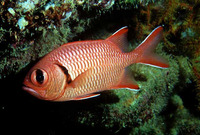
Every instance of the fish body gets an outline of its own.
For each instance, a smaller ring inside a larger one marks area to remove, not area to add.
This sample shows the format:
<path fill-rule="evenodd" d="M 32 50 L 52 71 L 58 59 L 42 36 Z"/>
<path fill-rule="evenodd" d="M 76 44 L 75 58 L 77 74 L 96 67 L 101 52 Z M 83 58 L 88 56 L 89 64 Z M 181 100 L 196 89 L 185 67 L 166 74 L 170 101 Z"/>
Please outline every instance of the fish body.
<path fill-rule="evenodd" d="M 29 71 L 24 81 L 24 85 L 23 89 L 27 91 L 33 95 L 41 99 L 55 101 L 59 101 L 78 100 L 85 99 L 98 96 L 98 93 L 104 90 L 118 89 L 125 88 L 138 91 L 139 87 L 130 72 L 128 66 L 135 63 L 143 63 L 148 65 L 152 65 L 157 67 L 166 68 L 169 66 L 165 60 L 159 56 L 153 53 L 154 50 L 159 42 L 162 38 L 162 34 L 163 28 L 159 26 L 134 50 L 130 52 L 127 51 L 128 46 L 127 35 L 128 30 L 125 26 L 106 39 L 104 40 L 79 41 L 65 44 L 58 48 L 54 50 L 45 56 Z"/>

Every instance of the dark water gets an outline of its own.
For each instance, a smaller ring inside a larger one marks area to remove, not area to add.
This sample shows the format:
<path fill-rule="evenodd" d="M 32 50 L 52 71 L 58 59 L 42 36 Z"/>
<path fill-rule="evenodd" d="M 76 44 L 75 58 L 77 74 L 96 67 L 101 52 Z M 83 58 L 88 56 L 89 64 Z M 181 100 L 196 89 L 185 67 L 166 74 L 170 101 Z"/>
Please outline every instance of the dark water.
<path fill-rule="evenodd" d="M 200 75 L 200 16 L 200 5 L 199 1 L 182 1 L 178 0 L 174 1 L 169 0 L 151 3 L 144 1 L 139 4 L 130 0 L 124 1 L 115 1 L 112 6 L 112 0 L 98 2 L 97 0 L 89 1 L 85 0 L 83 4 L 70 1 L 67 5 L 64 1 L 46 1 L 39 3 L 34 0 L 28 3 L 36 6 L 29 11 L 20 5 L 23 1 L 13 1 L 3 0 L 0 5 L 0 79 L 1 92 L 0 97 L 0 131 L 4 134 L 18 134 L 51 135 L 74 134 L 106 134 L 133 135 L 166 134 L 173 135 L 177 134 L 186 135 L 196 135 L 200 134 Z M 135 93 L 125 90 L 119 90 L 102 92 L 101 96 L 94 98 L 80 101 L 52 102 L 40 100 L 34 97 L 22 90 L 23 82 L 25 76 L 29 70 L 41 57 L 62 44 L 70 41 L 104 39 L 123 26 L 128 26 L 129 30 L 128 35 L 128 40 L 130 44 L 130 50 L 138 46 L 151 31 L 158 26 L 163 26 L 164 30 L 163 39 L 157 48 L 156 52 L 164 57 L 169 61 L 170 67 L 167 69 L 159 69 L 146 66 L 133 66 L 133 75 L 138 83 L 141 87 L 141 92 Z M 21 17 L 25 17 L 28 22 L 24 29 L 19 27 L 18 22 Z M 14 16 L 7 10 L 11 7 L 15 10 Z M 48 4 L 52 6 L 54 2 L 56 7 L 45 10 Z M 111 2 L 110 5 L 106 2 Z"/>

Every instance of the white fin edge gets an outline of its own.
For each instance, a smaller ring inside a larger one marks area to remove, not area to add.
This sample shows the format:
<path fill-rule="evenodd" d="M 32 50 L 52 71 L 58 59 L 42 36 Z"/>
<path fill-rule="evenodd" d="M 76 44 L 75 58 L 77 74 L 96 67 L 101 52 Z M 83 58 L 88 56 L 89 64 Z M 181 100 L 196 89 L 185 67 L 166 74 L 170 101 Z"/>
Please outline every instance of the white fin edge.
<path fill-rule="evenodd" d="M 161 27 L 163 26 L 159 26 L 157 27 L 144 39 L 140 44 L 140 45 L 138 45 L 135 49 L 137 48 L 145 42 L 151 35 L 154 31 L 155 31 L 160 27 Z"/>
<path fill-rule="evenodd" d="M 89 94 L 87 95 L 85 95 L 85 96 L 72 99 L 73 100 L 83 100 L 93 98 L 99 96 L 101 94 L 90 94 L 92 95 Z"/>
<path fill-rule="evenodd" d="M 125 88 L 125 89 L 136 92 L 140 91 L 140 89 L 135 89 Z"/>
<path fill-rule="evenodd" d="M 127 26 L 125 26 L 121 28 L 111 35 L 114 35 L 120 31 L 121 30 L 125 28 L 127 28 Z"/>
<path fill-rule="evenodd" d="M 164 67 L 162 67 L 149 64 L 140 62 L 137 64 L 142 64 L 147 65 L 153 67 L 154 67 L 162 69 L 166 69 L 170 67 L 162 68 Z"/>

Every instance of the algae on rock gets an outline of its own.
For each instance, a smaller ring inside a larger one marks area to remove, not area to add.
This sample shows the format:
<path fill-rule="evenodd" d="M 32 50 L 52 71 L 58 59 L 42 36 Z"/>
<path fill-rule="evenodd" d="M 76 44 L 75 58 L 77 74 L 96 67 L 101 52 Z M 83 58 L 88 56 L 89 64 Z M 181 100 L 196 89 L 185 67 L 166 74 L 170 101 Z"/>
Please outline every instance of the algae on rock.
<path fill-rule="evenodd" d="M 123 0 L 116 1 L 112 0 L 61 0 L 57 1 L 53 0 L 19 0 L 15 1 L 7 0 L 2 0 L 0 4 L 0 48 L 0 79 L 8 78 L 11 75 L 18 73 L 29 64 L 43 56 L 52 50 L 67 42 L 82 39 L 99 39 L 111 34 L 110 32 L 124 26 L 129 26 L 129 37 L 135 48 L 144 38 L 152 30 L 159 25 L 164 25 L 164 40 L 158 47 L 157 52 L 169 60 L 170 67 L 166 70 L 139 64 L 135 64 L 131 66 L 135 78 L 141 89 L 138 93 L 133 92 L 125 89 L 103 92 L 99 97 L 85 101 L 80 101 L 79 106 L 73 106 L 69 109 L 63 105 L 61 110 L 57 110 L 58 103 L 54 110 L 42 111 L 48 116 L 35 116 L 49 121 L 49 114 L 62 114 L 62 119 L 53 125 L 67 128 L 61 124 L 68 120 L 77 124 L 86 126 L 96 130 L 97 127 L 110 133 L 120 133 L 127 129 L 129 134 L 167 134 L 189 133 L 200 134 L 199 127 L 200 127 L 199 118 L 194 114 L 194 110 L 187 107 L 184 96 L 196 90 L 196 95 L 198 103 L 196 109 L 200 106 L 200 85 L 199 59 L 195 59 L 200 55 L 199 42 L 199 24 L 200 20 L 199 11 L 199 2 L 184 1 L 176 0 L 159 1 Z M 35 115 L 31 111 L 36 112 L 45 106 L 40 105 L 41 101 L 37 101 L 40 109 L 36 107 L 30 111 L 31 115 Z M 16 100 L 10 99 L 14 105 L 21 103 L 25 101 L 19 101 L 15 104 Z M 19 114 L 26 112 L 26 107 L 30 104 L 26 105 Z M 192 89 L 189 87 L 196 82 Z M 29 7 L 23 6 L 29 3 Z M 84 32 L 84 36 L 78 37 Z M 48 121 L 45 124 L 50 127 Z M 10 96 L 10 93 L 4 97 Z M 102 32 L 98 32 L 101 28 Z M 183 97 L 182 92 L 185 92 Z M 195 96 L 190 97 L 195 99 Z"/>

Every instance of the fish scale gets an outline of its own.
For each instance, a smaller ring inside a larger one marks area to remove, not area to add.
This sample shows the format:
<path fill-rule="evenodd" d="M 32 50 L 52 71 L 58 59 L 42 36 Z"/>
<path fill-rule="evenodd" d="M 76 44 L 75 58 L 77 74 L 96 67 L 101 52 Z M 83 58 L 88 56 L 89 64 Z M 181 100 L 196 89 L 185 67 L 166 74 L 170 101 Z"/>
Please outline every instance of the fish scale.
<path fill-rule="evenodd" d="M 138 91 L 139 87 L 134 79 L 130 70 L 128 66 L 135 63 L 140 63 L 154 66 L 164 68 L 170 67 L 165 60 L 153 52 L 158 44 L 162 37 L 163 27 L 158 27 L 151 33 L 148 36 L 136 49 L 130 52 L 126 51 L 128 50 L 127 34 L 128 30 L 127 27 L 123 27 L 105 40 L 99 40 L 79 41 L 65 44 L 49 53 L 36 64 L 29 72 L 25 78 L 24 83 L 25 86 L 23 88 L 31 94 L 41 99 L 55 101 L 59 101 L 80 100 L 98 96 L 98 93 L 104 90 L 120 89 L 125 88 L 125 89 Z"/>
<path fill-rule="evenodd" d="M 89 75 L 87 77 L 83 79 L 85 80 L 80 81 L 78 86 L 71 91 L 66 91 L 66 93 L 64 94 L 68 95 L 68 94 L 72 96 L 73 97 L 79 95 L 83 94 L 81 93 L 88 94 L 94 92 L 98 90 L 104 89 L 105 91 L 107 87 L 107 89 L 118 81 L 119 81 L 120 76 L 122 69 L 117 71 L 118 72 L 112 70 L 113 68 L 114 67 L 110 68 L 100 67 L 96 74 L 92 74 L 94 71 L 95 70 L 91 70 L 90 74 L 93 76 Z M 104 73 L 101 72 L 99 71 L 104 71 Z M 97 78 L 99 79 L 94 79 Z M 83 85 L 80 84 L 85 84 Z"/>
<path fill-rule="evenodd" d="M 103 84 L 108 81 L 110 85 L 114 85 L 112 84 L 119 80 L 116 76 L 119 76 L 120 71 L 119 73 L 115 75 L 116 74 L 112 75 L 116 69 L 112 68 L 117 66 L 113 63 L 117 63 L 115 62 L 118 61 L 118 67 L 119 67 L 123 64 L 124 66 L 120 68 L 122 69 L 126 66 L 122 59 L 121 58 L 118 54 L 124 55 L 119 51 L 121 50 L 113 51 L 112 47 L 111 49 L 110 46 L 112 45 L 108 44 L 107 45 L 100 43 L 103 41 L 98 41 L 100 42 L 95 42 L 88 44 L 86 49 L 85 46 L 87 44 L 77 44 L 73 46 L 79 46 L 75 48 L 72 48 L 68 46 L 63 46 L 64 54 L 65 52 L 67 57 L 71 55 L 66 53 L 70 53 L 69 51 L 71 48 L 71 53 L 73 50 L 74 54 L 72 58 L 71 56 L 71 59 L 77 59 L 72 61 L 74 62 L 67 62 L 67 59 L 60 59 L 60 63 L 66 66 L 67 67 L 72 67 L 74 68 L 70 68 L 69 73 L 72 79 L 73 80 L 82 73 L 88 69 L 94 68 L 91 71 L 90 75 L 89 75 L 81 82 L 78 84 L 86 84 L 84 85 L 77 86 L 77 87 L 70 91 L 66 91 L 64 95 L 71 95 L 72 97 L 75 95 L 79 95 L 85 92 L 85 94 L 95 91 L 98 89 L 101 89 L 106 88 L 106 85 L 107 84 Z M 91 56 L 89 57 L 82 53 L 80 52 L 84 52 L 85 51 Z M 84 64 L 79 60 L 82 58 L 82 61 L 84 61 Z M 96 85 L 98 84 L 100 80 L 102 80 L 101 81 L 100 85 Z M 109 80 L 113 80 L 113 83 L 110 83 Z M 79 63 L 82 63 L 83 67 L 76 65 L 82 65 Z M 89 87 L 89 85 L 92 86 L 96 86 L 94 87 Z M 93 79 L 95 78 L 102 78 L 100 79 Z M 103 49 L 102 44 L 105 48 Z M 86 70 L 81 70 L 84 68 Z M 69 49 L 65 49 L 68 47 Z M 98 65 L 96 64 L 94 63 L 98 63 Z M 113 77 L 112 78 L 112 79 L 109 78 Z M 111 87 L 109 86 L 107 86 L 107 87 Z M 103 52 L 101 51 L 104 50 Z M 111 65 L 110 67 L 108 66 Z"/>
<path fill-rule="evenodd" d="M 79 46 L 75 48 L 64 46 L 60 49 L 66 50 L 60 55 L 66 55 L 66 60 L 61 58 L 63 57 L 59 57 L 58 59 L 61 64 L 67 68 L 70 75 L 73 81 L 79 74 L 80 74 L 90 68 L 96 67 L 96 66 L 112 64 L 114 59 L 112 55 L 115 53 L 117 54 L 121 53 L 119 51 L 115 52 L 112 49 L 108 48 L 109 44 L 107 46 L 108 49 L 104 49 L 104 52 L 100 51 L 102 50 L 102 46 L 101 41 L 98 42 L 100 43 L 96 42 L 88 44 L 87 45 L 88 48 L 85 48 L 84 44 L 72 44 L 75 46 Z M 68 57 L 68 60 L 67 57 L 68 56 L 70 56 L 71 51 L 72 52 L 74 52 L 74 55 L 71 57 Z M 84 49 L 87 53 L 84 54 L 80 52 L 85 52 L 83 51 Z M 123 59 L 118 58 L 120 62 Z M 100 65 L 95 65 L 95 63 L 97 63 Z M 72 59 L 72 61 L 69 60 L 69 58 Z M 82 67 L 78 65 L 83 65 Z M 113 56 L 116 57 L 117 57 L 117 55 Z M 101 49 L 99 49 L 100 47 Z M 105 59 L 106 57 L 106 61 Z M 117 61 L 116 59 L 115 61 Z M 83 61 L 85 62 L 82 62 Z"/>

